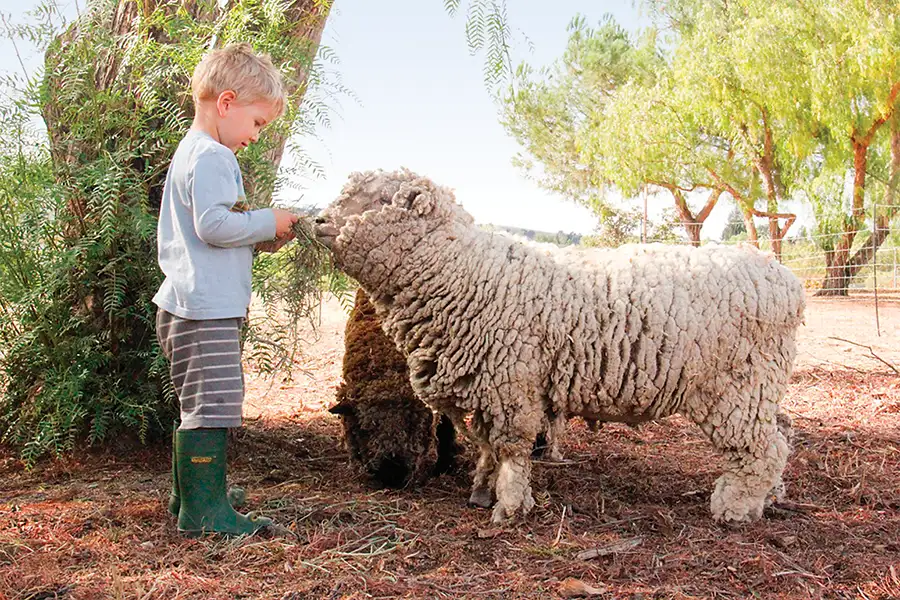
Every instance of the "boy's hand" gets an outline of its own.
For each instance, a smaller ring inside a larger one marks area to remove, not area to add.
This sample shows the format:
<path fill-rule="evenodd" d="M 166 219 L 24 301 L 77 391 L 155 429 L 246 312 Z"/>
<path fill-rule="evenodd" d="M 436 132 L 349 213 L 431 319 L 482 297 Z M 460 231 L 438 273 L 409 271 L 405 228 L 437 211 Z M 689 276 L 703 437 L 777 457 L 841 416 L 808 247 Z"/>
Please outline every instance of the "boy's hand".
<path fill-rule="evenodd" d="M 275 242 L 283 241 L 282 245 L 294 237 L 292 226 L 299 220 L 299 216 L 287 210 L 276 208 L 272 208 L 275 217 L 276 233 L 276 238 Z"/>

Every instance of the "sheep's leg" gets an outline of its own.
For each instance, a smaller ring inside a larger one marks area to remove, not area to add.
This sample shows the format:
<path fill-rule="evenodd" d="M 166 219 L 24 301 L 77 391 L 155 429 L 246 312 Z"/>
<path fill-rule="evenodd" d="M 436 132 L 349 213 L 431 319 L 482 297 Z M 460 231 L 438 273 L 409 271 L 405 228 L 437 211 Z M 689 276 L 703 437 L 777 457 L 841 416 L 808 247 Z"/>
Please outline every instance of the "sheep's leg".
<path fill-rule="evenodd" d="M 523 513 L 528 513 L 535 505 L 530 484 L 531 463 L 527 452 L 501 457 L 499 465 L 496 483 L 497 501 L 492 516 L 492 522 L 501 523 L 513 516 L 520 507 Z"/>
<path fill-rule="evenodd" d="M 764 385 L 753 390 L 743 389 L 743 394 L 756 392 L 755 397 L 733 393 L 713 405 L 713 410 L 705 414 L 702 420 L 694 419 L 708 435 L 716 447 L 723 452 L 727 460 L 726 472 L 716 481 L 710 505 L 714 519 L 737 523 L 753 521 L 761 517 L 765 504 L 771 501 L 771 495 L 783 494 L 783 484 L 781 478 L 789 452 L 788 439 L 776 422 L 777 405 L 764 395 L 768 386 Z"/>
<path fill-rule="evenodd" d="M 479 410 L 473 414 L 470 432 L 470 438 L 476 443 L 479 453 L 473 480 L 472 492 L 469 499 L 469 504 L 489 509 L 493 503 L 493 496 L 492 492 L 496 478 L 496 460 L 494 452 L 488 441 L 490 433 L 490 427 Z"/>
<path fill-rule="evenodd" d="M 490 508 L 493 503 L 492 491 L 494 478 L 496 469 L 496 463 L 491 446 L 483 442 L 479 444 L 479 457 L 476 466 L 472 490 L 469 500 L 469 504 L 485 508 Z"/>
<path fill-rule="evenodd" d="M 548 450 L 546 459 L 555 462 L 562 462 L 564 457 L 560 449 L 560 442 L 565 432 L 567 421 L 564 414 L 559 413 L 550 420 L 547 434 Z"/>
<path fill-rule="evenodd" d="M 541 459 L 550 462 L 563 462 L 563 455 L 560 449 L 560 441 L 565 431 L 566 423 L 566 417 L 562 414 L 554 414 L 548 411 L 542 421 L 542 432 L 537 435 L 531 455 L 532 459 Z"/>
<path fill-rule="evenodd" d="M 787 443 L 782 434 L 774 429 L 764 438 L 764 442 L 742 451 L 725 451 L 728 462 L 726 472 L 717 480 L 711 499 L 711 511 L 715 519 L 733 522 L 749 522 L 761 517 L 765 504 L 771 501 L 771 493 L 783 494 L 783 485 L 781 477 L 789 452 Z"/>
<path fill-rule="evenodd" d="M 778 431 L 785 440 L 788 446 L 788 451 L 791 450 L 793 437 L 792 422 L 791 418 L 784 413 L 780 412 L 776 416 L 776 426 Z M 769 506 L 775 502 L 783 502 L 786 497 L 786 488 L 782 478 L 781 473 L 779 473 L 777 480 L 768 494 L 765 501 L 765 506 Z"/>

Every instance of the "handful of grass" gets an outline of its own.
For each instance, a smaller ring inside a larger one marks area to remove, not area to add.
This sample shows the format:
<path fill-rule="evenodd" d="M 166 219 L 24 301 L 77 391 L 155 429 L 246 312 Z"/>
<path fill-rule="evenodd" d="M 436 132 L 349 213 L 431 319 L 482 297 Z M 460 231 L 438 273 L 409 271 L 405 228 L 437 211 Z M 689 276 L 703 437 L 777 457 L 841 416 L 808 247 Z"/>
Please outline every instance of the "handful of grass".
<path fill-rule="evenodd" d="M 292 228 L 296 239 L 278 252 L 258 256 L 254 266 L 254 291 L 269 305 L 275 305 L 287 316 L 289 324 L 295 327 L 304 320 L 314 325 L 323 294 L 330 293 L 339 298 L 342 304 L 352 301 L 352 294 L 356 287 L 355 283 L 335 267 L 331 253 L 315 236 L 314 223 L 311 217 L 302 215 Z"/>

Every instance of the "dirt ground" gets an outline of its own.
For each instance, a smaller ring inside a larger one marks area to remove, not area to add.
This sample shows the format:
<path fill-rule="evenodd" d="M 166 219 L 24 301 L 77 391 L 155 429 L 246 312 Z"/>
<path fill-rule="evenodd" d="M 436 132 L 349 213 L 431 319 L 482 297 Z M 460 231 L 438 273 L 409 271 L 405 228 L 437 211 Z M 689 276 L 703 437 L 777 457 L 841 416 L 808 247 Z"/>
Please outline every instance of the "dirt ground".
<path fill-rule="evenodd" d="M 872 300 L 810 300 L 800 337 L 798 363 L 785 404 L 795 424 L 794 451 L 785 474 L 790 501 L 769 510 L 761 521 L 737 530 L 711 522 L 708 511 L 709 491 L 722 465 L 696 427 L 675 418 L 634 429 L 609 424 L 595 434 L 573 421 L 563 445 L 565 464 L 537 463 L 533 474 L 537 507 L 525 518 L 499 529 L 490 524 L 489 511 L 467 507 L 470 465 L 410 490 L 378 490 L 353 471 L 340 444 L 340 426 L 326 410 L 339 383 L 344 314 L 335 301 L 325 305 L 318 333 L 307 332 L 308 343 L 289 382 L 249 375 L 245 426 L 234 439 L 231 479 L 247 487 L 250 505 L 295 530 L 297 539 L 181 539 L 163 505 L 169 486 L 170 448 L 167 442 L 144 448 L 85 452 L 72 459 L 44 463 L 27 472 L 13 455 L 0 450 L 0 600 L 188 599 L 537 598 L 584 597 L 636 599 L 745 598 L 900 598 L 900 375 L 900 304 L 879 304 L 880 337 Z"/>

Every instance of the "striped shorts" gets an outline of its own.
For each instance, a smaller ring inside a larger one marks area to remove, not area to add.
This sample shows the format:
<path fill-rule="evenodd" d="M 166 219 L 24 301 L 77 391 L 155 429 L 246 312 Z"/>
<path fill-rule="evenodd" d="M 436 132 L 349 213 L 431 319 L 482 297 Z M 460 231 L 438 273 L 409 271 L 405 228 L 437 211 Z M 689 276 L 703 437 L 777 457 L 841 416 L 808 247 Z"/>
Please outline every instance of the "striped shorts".
<path fill-rule="evenodd" d="M 243 318 L 235 318 L 208 320 L 188 320 L 174 315 L 162 309 L 158 309 L 156 320 L 157 337 L 164 354 L 170 363 L 170 373 L 180 404 L 181 422 L 180 429 L 241 427 L 242 421 L 242 408 L 244 393 L 244 384 L 241 360 L 240 332 L 243 322 Z"/>

